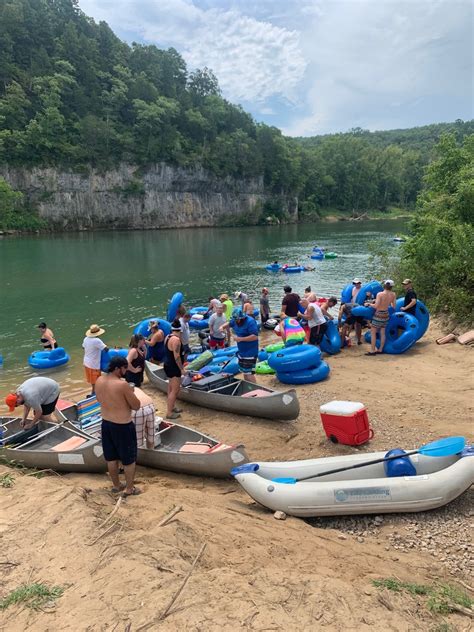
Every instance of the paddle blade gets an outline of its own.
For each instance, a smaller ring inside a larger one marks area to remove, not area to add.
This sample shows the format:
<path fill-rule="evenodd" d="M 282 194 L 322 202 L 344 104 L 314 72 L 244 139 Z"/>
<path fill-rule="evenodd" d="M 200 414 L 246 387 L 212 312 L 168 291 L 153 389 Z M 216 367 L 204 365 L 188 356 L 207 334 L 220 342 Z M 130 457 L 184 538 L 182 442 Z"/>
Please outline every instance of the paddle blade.
<path fill-rule="evenodd" d="M 466 442 L 464 437 L 448 437 L 433 442 L 419 448 L 418 452 L 430 456 L 447 456 L 457 454 L 463 450 Z"/>
<path fill-rule="evenodd" d="M 280 483 L 285 484 L 294 484 L 298 481 L 297 480 L 296 478 L 285 478 L 281 477 L 283 478 L 276 478 L 272 479 L 272 482 Z"/>

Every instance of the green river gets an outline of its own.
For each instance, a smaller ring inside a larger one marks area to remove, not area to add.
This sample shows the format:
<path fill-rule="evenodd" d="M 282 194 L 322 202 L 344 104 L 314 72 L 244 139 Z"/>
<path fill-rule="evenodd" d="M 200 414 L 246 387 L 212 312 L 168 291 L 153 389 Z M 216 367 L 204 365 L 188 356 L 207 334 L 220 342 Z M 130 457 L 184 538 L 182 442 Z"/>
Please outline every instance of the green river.
<path fill-rule="evenodd" d="M 40 373 L 56 378 L 70 395 L 84 390 L 81 346 L 85 331 L 91 323 L 98 323 L 107 330 L 102 339 L 110 346 L 127 346 L 134 324 L 149 316 L 164 316 L 169 298 L 177 291 L 184 292 L 186 306 L 206 305 L 208 296 L 245 290 L 256 300 L 262 286 L 269 287 L 271 306 L 277 311 L 282 295 L 282 288 L 287 282 L 299 293 L 309 284 L 319 295 L 340 294 L 341 288 L 355 276 L 367 279 L 368 242 L 372 240 L 385 240 L 388 246 L 396 248 L 391 237 L 406 230 L 405 220 L 377 220 L 360 222 L 341 222 L 262 227 L 177 229 L 164 231 L 105 232 L 5 238 L 0 240 L 0 276 L 1 298 L 0 327 L 0 353 L 3 357 L 3 366 L 0 370 L 0 395 L 37 373 L 28 366 L 27 359 L 32 351 L 40 349 L 38 323 L 44 320 L 54 332 L 60 346 L 64 346 L 72 358 L 66 366 Z M 290 274 L 266 272 L 265 266 L 274 261 L 315 265 L 316 271 Z M 338 253 L 338 259 L 318 261 L 309 259 L 314 244 Z"/>

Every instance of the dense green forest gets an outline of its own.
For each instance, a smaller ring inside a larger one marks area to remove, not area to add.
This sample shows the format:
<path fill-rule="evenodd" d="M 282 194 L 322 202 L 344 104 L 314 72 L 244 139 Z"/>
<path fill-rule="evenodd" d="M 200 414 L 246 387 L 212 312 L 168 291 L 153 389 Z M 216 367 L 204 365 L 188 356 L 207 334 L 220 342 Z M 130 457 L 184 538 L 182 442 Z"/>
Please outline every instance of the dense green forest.
<path fill-rule="evenodd" d="M 181 55 L 175 50 L 134 43 L 130 46 L 117 38 L 105 22 L 97 24 L 81 11 L 76 0 L 3 0 L 0 6 L 0 163 L 13 166 L 56 165 L 64 169 L 107 169 L 122 161 L 143 166 L 161 161 L 188 167 L 201 165 L 219 177 L 232 176 L 239 178 L 263 177 L 269 199 L 261 213 L 283 219 L 286 196 L 299 196 L 301 219 L 317 219 L 326 208 L 357 214 L 367 210 L 387 211 L 390 207 L 413 208 L 421 186 L 423 172 L 441 132 L 454 129 L 459 141 L 474 130 L 473 122 L 372 133 L 357 129 L 348 133 L 304 139 L 285 138 L 277 128 L 258 123 L 239 106 L 230 103 L 222 97 L 216 77 L 207 67 L 189 72 Z"/>
<path fill-rule="evenodd" d="M 455 134 L 443 136 L 436 148 L 436 159 L 428 166 L 424 180 L 425 186 L 418 200 L 418 211 L 411 222 L 411 236 L 403 247 L 398 278 L 409 277 L 436 312 L 443 312 L 463 322 L 473 323 L 474 310 L 474 135 L 465 138 L 461 147 L 457 142 Z"/>

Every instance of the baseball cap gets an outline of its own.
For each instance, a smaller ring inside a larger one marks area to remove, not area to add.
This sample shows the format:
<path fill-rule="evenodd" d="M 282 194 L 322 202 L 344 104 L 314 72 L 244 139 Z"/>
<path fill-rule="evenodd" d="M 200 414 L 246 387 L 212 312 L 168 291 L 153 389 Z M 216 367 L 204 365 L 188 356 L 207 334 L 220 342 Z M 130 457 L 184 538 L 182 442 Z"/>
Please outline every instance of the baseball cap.
<path fill-rule="evenodd" d="M 356 277 L 357 278 L 354 278 L 352 282 L 353 284 L 357 284 L 362 283 L 361 279 L 360 279 Z"/>
<path fill-rule="evenodd" d="M 390 279 L 386 279 L 384 283 L 384 285 L 390 285 L 392 288 L 395 284 L 394 281 Z"/>
<path fill-rule="evenodd" d="M 13 412 L 18 404 L 17 403 L 18 397 L 16 393 L 9 393 L 5 399 L 5 403 L 9 408 L 9 412 Z"/>
<path fill-rule="evenodd" d="M 403 280 L 402 285 L 410 284 L 413 282 L 408 278 L 407 278 Z"/>
<path fill-rule="evenodd" d="M 245 314 L 243 313 L 242 309 L 237 307 L 238 308 L 234 308 L 232 312 L 232 318 L 236 320 L 242 319 L 245 318 Z"/>

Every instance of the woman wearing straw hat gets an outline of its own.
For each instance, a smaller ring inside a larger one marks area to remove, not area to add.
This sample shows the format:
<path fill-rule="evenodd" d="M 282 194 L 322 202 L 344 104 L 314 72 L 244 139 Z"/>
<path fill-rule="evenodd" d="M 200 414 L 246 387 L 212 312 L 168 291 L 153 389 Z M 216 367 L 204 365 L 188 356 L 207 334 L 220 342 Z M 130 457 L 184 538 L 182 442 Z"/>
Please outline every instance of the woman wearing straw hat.
<path fill-rule="evenodd" d="M 103 350 L 107 350 L 107 346 L 99 337 L 105 333 L 105 330 L 96 324 L 92 324 L 85 333 L 85 337 L 82 346 L 84 349 L 84 358 L 83 362 L 84 366 L 86 381 L 91 385 L 92 391 L 91 395 L 95 393 L 95 385 L 97 380 L 101 374 L 100 368 L 101 358 L 101 354 Z"/>

